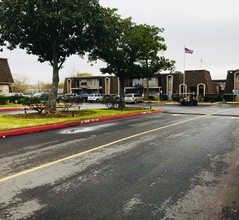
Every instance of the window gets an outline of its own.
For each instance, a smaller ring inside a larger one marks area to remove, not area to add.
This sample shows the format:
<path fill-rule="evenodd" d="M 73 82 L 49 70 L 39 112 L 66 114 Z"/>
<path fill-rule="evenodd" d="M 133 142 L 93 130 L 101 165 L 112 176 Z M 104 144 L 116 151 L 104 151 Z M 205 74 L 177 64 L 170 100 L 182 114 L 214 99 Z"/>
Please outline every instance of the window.
<path fill-rule="evenodd" d="M 81 86 L 87 86 L 87 80 L 81 80 Z"/>
<path fill-rule="evenodd" d="M 97 79 L 92 79 L 92 85 L 94 86 L 98 86 L 98 84 L 99 84 Z"/>
<path fill-rule="evenodd" d="M 149 81 L 149 85 L 156 85 L 156 78 L 151 78 Z"/>
<path fill-rule="evenodd" d="M 169 98 L 171 98 L 173 93 L 173 76 L 172 75 L 168 75 L 167 78 L 167 94 Z"/>
<path fill-rule="evenodd" d="M 202 83 L 201 83 L 197 85 L 197 93 L 199 97 L 204 97 L 205 95 L 206 89 L 206 85 Z"/>
<path fill-rule="evenodd" d="M 136 86 L 143 85 L 142 79 L 134 79 L 133 82 L 133 86 Z"/>
<path fill-rule="evenodd" d="M 76 88 L 79 88 L 80 86 L 80 80 L 76 80 Z"/>

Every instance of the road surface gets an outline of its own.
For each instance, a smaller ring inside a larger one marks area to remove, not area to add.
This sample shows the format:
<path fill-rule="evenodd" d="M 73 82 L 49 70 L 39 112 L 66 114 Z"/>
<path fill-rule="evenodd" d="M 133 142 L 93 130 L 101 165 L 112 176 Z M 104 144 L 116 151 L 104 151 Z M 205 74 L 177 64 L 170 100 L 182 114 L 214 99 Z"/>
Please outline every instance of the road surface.
<path fill-rule="evenodd" d="M 166 113 L 124 119 L 92 124 L 65 129 L 36 133 L 0 139 L 0 219 L 79 219 L 83 220 L 96 219 L 119 219 L 152 220 L 157 219 L 172 220 L 199 219 L 197 220 L 239 219 L 239 159 L 239 110 L 238 106 L 222 105 L 209 106 L 186 107 L 178 106 L 162 106 Z"/>

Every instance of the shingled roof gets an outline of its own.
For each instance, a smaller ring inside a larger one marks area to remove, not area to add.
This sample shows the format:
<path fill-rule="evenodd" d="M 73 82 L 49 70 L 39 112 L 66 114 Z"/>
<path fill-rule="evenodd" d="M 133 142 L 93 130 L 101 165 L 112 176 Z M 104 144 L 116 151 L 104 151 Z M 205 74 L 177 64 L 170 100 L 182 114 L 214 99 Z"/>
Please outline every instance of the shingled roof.
<path fill-rule="evenodd" d="M 13 83 L 14 83 L 12 75 L 8 64 L 8 60 L 4 58 L 0 58 L 0 84 L 4 84 L 9 85 Z"/>

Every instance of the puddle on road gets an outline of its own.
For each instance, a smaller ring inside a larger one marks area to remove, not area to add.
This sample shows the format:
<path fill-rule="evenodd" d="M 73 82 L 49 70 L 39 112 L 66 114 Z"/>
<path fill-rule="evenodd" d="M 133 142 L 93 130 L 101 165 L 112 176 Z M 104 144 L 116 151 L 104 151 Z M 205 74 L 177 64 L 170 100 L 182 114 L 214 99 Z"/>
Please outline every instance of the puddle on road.
<path fill-rule="evenodd" d="M 83 127 L 82 125 L 77 127 L 65 129 L 60 131 L 59 133 L 62 134 L 74 134 L 88 132 L 100 129 L 105 127 L 109 127 L 114 125 L 117 123 L 110 123 L 108 124 L 101 125 L 87 126 Z"/>

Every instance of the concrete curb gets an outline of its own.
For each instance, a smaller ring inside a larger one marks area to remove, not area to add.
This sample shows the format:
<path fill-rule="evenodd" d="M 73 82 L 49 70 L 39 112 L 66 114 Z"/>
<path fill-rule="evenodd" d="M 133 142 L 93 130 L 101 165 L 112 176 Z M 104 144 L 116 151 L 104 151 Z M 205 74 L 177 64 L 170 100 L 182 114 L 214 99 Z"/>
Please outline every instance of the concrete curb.
<path fill-rule="evenodd" d="M 143 112 L 128 114 L 113 116 L 109 116 L 97 118 L 94 118 L 85 120 L 81 120 L 69 122 L 65 122 L 47 125 L 33 127 L 17 129 L 14 130 L 0 131 L 0 137 L 3 137 L 12 136 L 30 133 L 43 131 L 57 129 L 69 127 L 86 124 L 92 123 L 101 122 L 105 121 L 118 119 L 131 117 L 138 116 L 146 115 L 151 114 L 160 113 L 164 112 L 161 110 L 154 110 L 156 111 L 144 112 Z"/>

